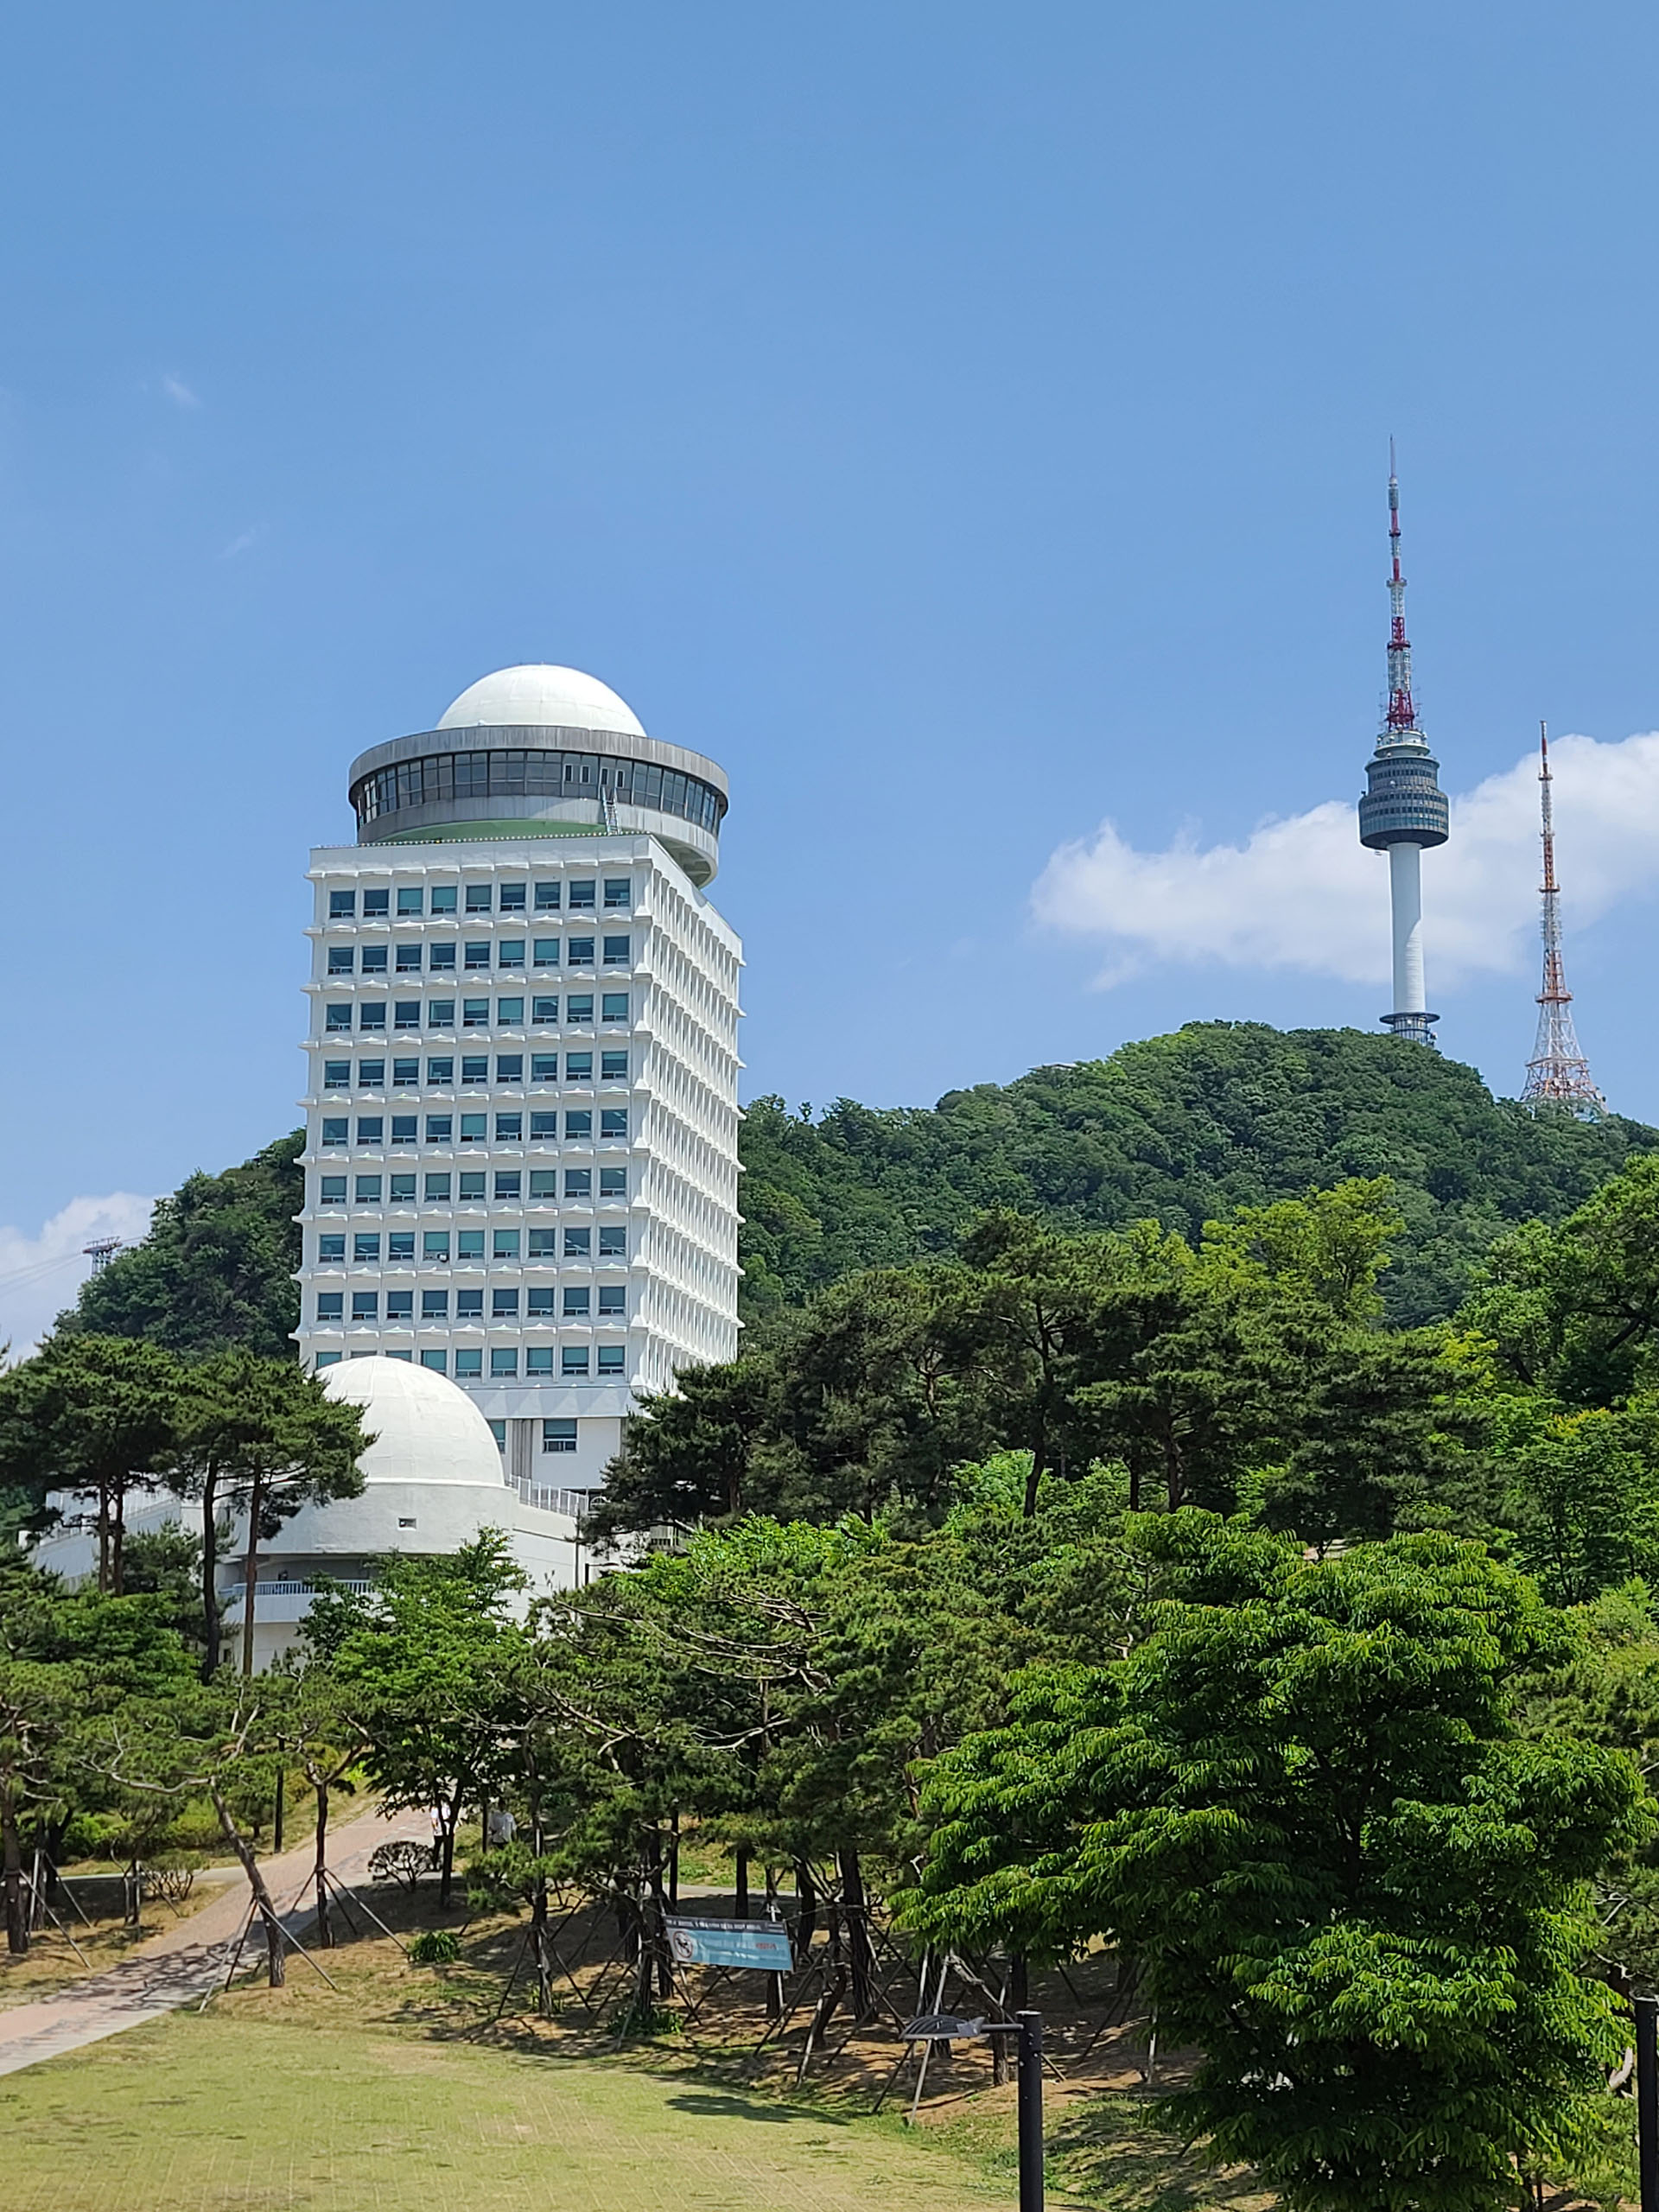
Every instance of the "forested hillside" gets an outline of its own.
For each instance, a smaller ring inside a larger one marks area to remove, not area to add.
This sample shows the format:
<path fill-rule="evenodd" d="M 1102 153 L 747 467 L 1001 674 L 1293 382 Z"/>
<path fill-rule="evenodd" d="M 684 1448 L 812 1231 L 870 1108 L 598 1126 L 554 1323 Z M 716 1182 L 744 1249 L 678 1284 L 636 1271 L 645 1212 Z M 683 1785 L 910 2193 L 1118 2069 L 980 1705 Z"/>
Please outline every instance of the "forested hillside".
<path fill-rule="evenodd" d="M 745 1297 L 752 1318 L 792 1303 L 857 1268 L 945 1252 L 976 1211 L 1001 1205 L 1074 1232 L 1151 1217 L 1194 1240 L 1205 1220 L 1357 1177 L 1390 1176 L 1407 1230 L 1382 1287 L 1389 1319 L 1405 1325 L 1447 1315 L 1465 1294 L 1473 1263 L 1503 1229 L 1529 1219 L 1560 1220 L 1637 1152 L 1659 1146 L 1659 1132 L 1618 1116 L 1594 1127 L 1494 1098 L 1472 1068 L 1385 1037 L 1348 1029 L 1281 1032 L 1260 1024 L 1204 1023 L 1122 1048 L 1107 1059 L 1038 1069 L 1012 1083 L 947 1093 L 933 1109 L 872 1109 L 842 1099 L 815 1118 L 770 1096 L 751 1105 L 742 1135 Z"/>

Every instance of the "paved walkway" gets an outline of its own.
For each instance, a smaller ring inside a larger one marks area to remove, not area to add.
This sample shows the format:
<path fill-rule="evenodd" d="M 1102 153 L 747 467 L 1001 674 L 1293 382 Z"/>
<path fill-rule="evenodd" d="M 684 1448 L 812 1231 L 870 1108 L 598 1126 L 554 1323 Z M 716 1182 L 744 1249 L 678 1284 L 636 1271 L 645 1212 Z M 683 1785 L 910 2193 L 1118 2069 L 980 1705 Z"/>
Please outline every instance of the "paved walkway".
<path fill-rule="evenodd" d="M 9 2074 L 118 2033 L 200 1999 L 223 1980 L 248 1916 L 251 1896 L 238 1868 L 238 1879 L 198 1911 L 137 1948 L 113 1968 L 44 1998 L 0 2011 L 0 2075 Z M 338 1878 L 349 1884 L 363 1878 L 372 1852 L 386 1841 L 406 1840 L 430 1841 L 428 1815 L 418 1810 L 389 1816 L 372 1812 L 339 1827 L 330 1837 L 329 1866 Z M 314 1865 L 315 1844 L 308 1842 L 263 1864 L 262 1872 L 286 1926 L 298 1933 L 315 1908 L 309 1904 L 295 1909 Z M 263 1943 L 257 1938 L 245 1958 L 263 1955 Z"/>

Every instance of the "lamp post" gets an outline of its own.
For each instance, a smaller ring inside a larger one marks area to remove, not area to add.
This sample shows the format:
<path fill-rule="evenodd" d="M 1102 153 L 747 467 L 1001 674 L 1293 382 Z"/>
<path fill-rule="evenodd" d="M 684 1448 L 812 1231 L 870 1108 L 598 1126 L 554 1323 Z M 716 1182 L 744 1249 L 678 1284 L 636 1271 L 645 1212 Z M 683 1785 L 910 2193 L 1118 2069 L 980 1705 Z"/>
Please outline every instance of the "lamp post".
<path fill-rule="evenodd" d="M 908 2042 L 948 2042 L 1004 2036 L 1017 2037 L 1018 2056 L 1017 2107 L 1019 2158 L 1019 2212 L 1045 2212 L 1044 2138 L 1042 2101 L 1043 2051 L 1042 2014 L 1037 2010 L 1024 2009 L 1011 2021 L 991 2022 L 939 2013 L 921 2016 L 906 2024 L 904 2032 Z M 1644 2197 L 1641 2212 L 1659 2212 L 1659 2199 L 1650 2205 Z"/>

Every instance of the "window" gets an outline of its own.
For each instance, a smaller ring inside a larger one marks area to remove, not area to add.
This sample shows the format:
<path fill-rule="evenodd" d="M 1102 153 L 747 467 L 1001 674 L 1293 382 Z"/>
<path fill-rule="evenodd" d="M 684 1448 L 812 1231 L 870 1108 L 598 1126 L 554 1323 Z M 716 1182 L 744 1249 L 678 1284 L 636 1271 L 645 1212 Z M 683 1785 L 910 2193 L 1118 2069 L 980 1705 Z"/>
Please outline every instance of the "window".
<path fill-rule="evenodd" d="M 602 1138 L 616 1139 L 627 1137 L 629 1118 L 628 1109 L 601 1109 L 600 1134 Z"/>
<path fill-rule="evenodd" d="M 417 1030 L 421 1025 L 421 1003 L 417 1001 L 396 1002 L 394 1009 L 394 1027 L 399 1031 Z"/>
<path fill-rule="evenodd" d="M 556 1081 L 558 1071 L 558 1058 L 556 1052 L 533 1054 L 531 1060 L 532 1081 L 538 1083 Z"/>
<path fill-rule="evenodd" d="M 343 1175 L 332 1176 L 325 1175 L 320 1179 L 319 1203 L 322 1205 L 344 1205 L 346 1198 L 346 1178 Z"/>
<path fill-rule="evenodd" d="M 498 1113 L 495 1122 L 496 1142 L 518 1144 L 523 1141 L 523 1116 L 520 1112 Z"/>
<path fill-rule="evenodd" d="M 499 1025 L 515 1027 L 523 1026 L 524 1001 L 522 997 L 504 998 L 497 1001 L 497 1020 Z"/>
<path fill-rule="evenodd" d="M 392 1077 L 393 1087 L 419 1087 L 419 1060 L 414 1058 L 398 1058 L 392 1061 Z"/>
<path fill-rule="evenodd" d="M 557 1116 L 556 1112 L 532 1112 L 530 1118 L 531 1141 L 551 1141 L 557 1137 Z"/>
<path fill-rule="evenodd" d="M 532 1018 L 535 1024 L 551 1024 L 557 1022 L 559 1001 L 556 996 L 537 995 L 532 1000 Z"/>
<path fill-rule="evenodd" d="M 539 912 L 558 911 L 561 902 L 561 887 L 557 881 L 538 881 L 535 887 L 535 909 Z"/>
<path fill-rule="evenodd" d="M 524 1078 L 524 1058 L 522 1054 L 498 1055 L 496 1064 L 496 1079 L 499 1084 L 520 1084 Z"/>
<path fill-rule="evenodd" d="M 566 1376 L 586 1376 L 589 1370 L 589 1358 L 588 1347 L 565 1345 L 561 1350 L 561 1373 Z"/>
<path fill-rule="evenodd" d="M 602 1198 L 625 1198 L 627 1187 L 626 1169 L 622 1167 L 602 1167 L 600 1172 L 600 1193 Z"/>
<path fill-rule="evenodd" d="M 525 947 L 524 940 L 501 940 L 497 948 L 497 967 L 501 969 L 523 969 L 525 964 Z"/>
<path fill-rule="evenodd" d="M 468 914 L 490 912 L 492 906 L 492 887 L 488 884 L 470 884 L 466 887 L 465 910 Z"/>
<path fill-rule="evenodd" d="M 601 1054 L 601 1078 L 607 1082 L 626 1081 L 628 1072 L 628 1053 L 625 1051 L 607 1051 Z"/>
<path fill-rule="evenodd" d="M 525 910 L 528 887 L 525 883 L 504 883 L 499 887 L 499 910 L 501 913 L 521 912 Z"/>
<path fill-rule="evenodd" d="M 493 1194 L 496 1199 L 518 1199 L 521 1194 L 521 1171 L 499 1171 L 495 1173 Z"/>
<path fill-rule="evenodd" d="M 493 1347 L 490 1356 L 490 1371 L 493 1377 L 509 1377 L 518 1374 L 518 1352 L 515 1347 Z"/>
<path fill-rule="evenodd" d="M 414 1205 L 416 1195 L 416 1175 L 412 1173 L 395 1173 L 390 1179 L 389 1195 L 391 1205 Z"/>
<path fill-rule="evenodd" d="M 556 1231 L 550 1228 L 531 1228 L 528 1233 L 528 1256 L 531 1259 L 550 1259 L 556 1256 Z"/>
<path fill-rule="evenodd" d="M 390 1233 L 387 1237 L 387 1258 L 390 1264 L 412 1263 L 415 1257 L 415 1232 L 411 1230 Z M 601 1310 L 603 1310 L 603 1294 L 601 1294 Z"/>
<path fill-rule="evenodd" d="M 521 1233 L 518 1228 L 497 1228 L 493 1233 L 493 1256 L 497 1259 L 517 1259 L 520 1255 Z"/>
<path fill-rule="evenodd" d="M 607 935 L 603 941 L 603 960 L 605 965 L 627 965 L 631 957 L 631 938 L 626 935 Z"/>
<path fill-rule="evenodd" d="M 517 1318 L 518 1313 L 519 1295 L 517 1288 L 497 1288 L 492 1294 L 492 1316 L 497 1319 Z"/>
<path fill-rule="evenodd" d="M 324 1089 L 348 1088 L 350 1084 L 350 1065 L 348 1061 L 335 1060 L 324 1062 Z"/>
<path fill-rule="evenodd" d="M 442 1350 L 423 1350 L 419 1356 L 420 1364 L 424 1368 L 441 1373 L 447 1372 L 448 1360 L 447 1353 Z"/>
<path fill-rule="evenodd" d="M 446 1264 L 449 1259 L 450 1245 L 449 1233 L 446 1230 L 428 1230 L 423 1234 L 423 1257 L 428 1264 Z M 442 1296 L 446 1294 L 435 1293 L 434 1296 Z"/>
<path fill-rule="evenodd" d="M 353 972 L 354 957 L 353 949 L 349 946 L 331 946 L 328 950 L 327 972 L 330 976 L 349 975 Z"/>
<path fill-rule="evenodd" d="M 447 1144 L 452 1141 L 453 1118 L 449 1114 L 429 1114 L 426 1122 L 426 1141 L 430 1144 L 439 1143 Z"/>
<path fill-rule="evenodd" d="M 359 1264 L 378 1262 L 380 1257 L 381 1238 L 377 1232 L 358 1232 L 353 1235 L 353 1262 Z"/>
<path fill-rule="evenodd" d="M 488 1058 L 486 1054 L 464 1056 L 461 1062 L 461 1078 L 463 1085 L 476 1085 L 488 1084 Z"/>
<path fill-rule="evenodd" d="M 556 1194 L 556 1170 L 532 1170 L 530 1178 L 530 1195 L 532 1200 L 553 1198 Z"/>
<path fill-rule="evenodd" d="M 341 1355 L 336 1351 L 327 1351 L 316 1352 L 314 1361 L 314 1370 L 321 1370 L 340 1363 Z"/>
<path fill-rule="evenodd" d="M 626 1226 L 602 1226 L 599 1230 L 599 1255 L 601 1258 L 626 1258 L 627 1252 L 627 1233 Z"/>
<path fill-rule="evenodd" d="M 416 1143 L 418 1133 L 418 1116 L 412 1115 L 397 1115 L 391 1117 L 391 1142 L 395 1145 Z"/>
<path fill-rule="evenodd" d="M 378 1204 L 381 1202 L 382 1178 L 378 1174 L 356 1176 L 353 1196 L 357 1204 Z"/>
<path fill-rule="evenodd" d="M 456 1232 L 457 1257 L 460 1262 L 481 1261 L 484 1255 L 484 1231 L 480 1229 L 462 1229 Z"/>
<path fill-rule="evenodd" d="M 319 1236 L 317 1242 L 317 1257 L 320 1264 L 343 1263 L 345 1255 L 345 1237 L 343 1233 L 325 1233 Z"/>
<path fill-rule="evenodd" d="M 388 970 L 389 953 L 387 946 L 366 945 L 362 949 L 361 972 L 365 975 L 384 976 Z"/>
<path fill-rule="evenodd" d="M 446 1173 L 428 1173 L 424 1179 L 424 1198 L 429 1202 L 448 1202 L 451 1195 L 451 1175 Z"/>
<path fill-rule="evenodd" d="M 597 1371 L 601 1374 L 619 1374 L 626 1372 L 626 1346 L 621 1344 L 599 1346 L 597 1351 Z"/>
<path fill-rule="evenodd" d="M 629 995 L 606 993 L 602 999 L 602 1019 L 606 1021 L 626 1021 L 629 1017 Z"/>
<path fill-rule="evenodd" d="M 567 1319 L 588 1319 L 591 1306 L 591 1293 L 586 1286 L 565 1287 L 563 1294 L 563 1314 Z"/>
<path fill-rule="evenodd" d="M 352 1009 L 350 1002 L 328 1002 L 325 1011 L 326 1033 L 334 1033 L 349 1030 L 352 1026 Z"/>
<path fill-rule="evenodd" d="M 427 1082 L 430 1086 L 451 1086 L 454 1081 L 454 1065 L 453 1058 L 443 1056 L 429 1058 L 427 1064 Z"/>
<path fill-rule="evenodd" d="M 324 1147 L 346 1145 L 348 1141 L 348 1119 L 344 1116 L 333 1117 L 324 1116 L 321 1122 L 321 1142 Z"/>
<path fill-rule="evenodd" d="M 396 949 L 396 970 L 400 974 L 420 972 L 423 965 L 423 946 L 417 941 L 399 943 Z"/>
<path fill-rule="evenodd" d="M 352 1317 L 354 1321 L 376 1319 L 378 1313 L 378 1293 L 372 1291 L 359 1291 L 352 1294 Z"/>
<path fill-rule="evenodd" d="M 591 880 L 572 881 L 569 886 L 569 906 L 572 910 L 592 910 L 595 904 L 596 883 Z"/>
<path fill-rule="evenodd" d="M 560 957 L 560 941 L 554 937 L 533 940 L 533 961 L 537 967 L 557 966 Z"/>
<path fill-rule="evenodd" d="M 566 1112 L 564 1118 L 564 1134 L 567 1140 L 586 1140 L 591 1138 L 593 1120 L 591 1109 L 576 1109 Z"/>
<path fill-rule="evenodd" d="M 491 946 L 488 941 L 467 943 L 464 950 L 464 967 L 469 970 L 488 969 L 491 964 Z"/>
<path fill-rule="evenodd" d="M 626 1313 L 626 1290 L 625 1286 L 601 1286 L 598 1292 L 597 1311 L 601 1317 L 621 1317 Z"/>
<path fill-rule="evenodd" d="M 364 1001 L 359 1007 L 359 1029 L 365 1032 L 376 1031 L 384 1032 L 386 1027 L 387 1001 Z"/>
<path fill-rule="evenodd" d="M 402 887 L 397 889 L 396 906 L 398 916 L 419 916 L 423 911 L 423 893 L 420 887 Z M 607 893 L 608 904 L 609 887 L 607 883 Z"/>
<path fill-rule="evenodd" d="M 388 1291 L 386 1294 L 385 1318 L 389 1321 L 413 1321 L 413 1291 L 405 1289 Z"/>
<path fill-rule="evenodd" d="M 452 1030 L 455 1022 L 455 1008 L 454 1000 L 438 1000 L 429 1002 L 428 1012 L 428 1028 L 433 1030 Z"/>
<path fill-rule="evenodd" d="M 604 905 L 608 909 L 630 908 L 632 902 L 631 879 L 606 879 L 604 884 Z"/>
<path fill-rule="evenodd" d="M 481 1348 L 461 1348 L 454 1354 L 454 1371 L 457 1379 L 476 1377 L 481 1376 Z"/>
<path fill-rule="evenodd" d="M 318 1293 L 315 1307 L 315 1317 L 318 1321 L 331 1321 L 343 1319 L 343 1293 L 336 1291 Z"/>
<path fill-rule="evenodd" d="M 594 1018 L 594 999 L 591 994 L 573 994 L 567 995 L 565 1004 L 565 1017 L 567 1023 L 574 1025 L 590 1024 Z"/>
<path fill-rule="evenodd" d="M 484 1170 L 462 1172 L 459 1180 L 459 1197 L 461 1203 L 482 1202 L 486 1195 L 486 1179 Z"/>
<path fill-rule="evenodd" d="M 356 916 L 356 893 L 351 890 L 331 892 L 329 897 L 329 916 L 331 919 L 351 918 Z"/>
<path fill-rule="evenodd" d="M 390 889 L 366 889 L 363 894 L 363 913 L 365 918 L 383 918 L 388 916 L 390 906 Z"/>
<path fill-rule="evenodd" d="M 555 1312 L 555 1290 L 550 1287 L 538 1287 L 529 1289 L 527 1295 L 528 1313 L 531 1316 L 552 1316 Z"/>
<path fill-rule="evenodd" d="M 357 1142 L 363 1146 L 380 1147 L 384 1141 L 384 1117 L 378 1115 L 372 1116 L 359 1116 L 357 1124 Z"/>
<path fill-rule="evenodd" d="M 442 1289 L 426 1289 L 422 1292 L 421 1313 L 423 1319 L 447 1319 L 448 1309 L 448 1292 Z"/>
<path fill-rule="evenodd" d="M 358 1084 L 363 1088 L 384 1088 L 385 1064 L 383 1058 L 360 1060 L 358 1065 Z"/>
<path fill-rule="evenodd" d="M 432 887 L 430 894 L 430 911 L 433 915 L 455 912 L 457 906 L 458 885 L 440 885 Z"/>
<path fill-rule="evenodd" d="M 490 1420 L 488 1425 L 499 1452 L 505 1452 L 506 1443 L 506 1425 L 505 1420 Z"/>
<path fill-rule="evenodd" d="M 468 998 L 462 1001 L 462 1027 L 466 1028 L 487 1027 L 489 1021 L 489 1001 L 486 998 Z"/>
<path fill-rule="evenodd" d="M 588 1052 L 567 1053 L 565 1062 L 565 1073 L 567 1080 L 572 1082 L 591 1082 L 593 1075 L 593 1053 Z"/>
<path fill-rule="evenodd" d="M 592 967 L 594 963 L 595 940 L 590 937 L 579 938 L 572 937 L 567 942 L 567 963 L 573 967 Z"/>
<path fill-rule="evenodd" d="M 591 1244 L 591 1231 L 588 1227 L 567 1228 L 564 1232 L 564 1257 L 586 1259 L 590 1256 Z"/>
<path fill-rule="evenodd" d="M 455 1294 L 455 1311 L 457 1319 L 482 1319 L 483 1294 L 481 1289 L 460 1289 Z"/>
<path fill-rule="evenodd" d="M 454 972 L 457 963 L 457 947 L 454 942 L 432 944 L 429 950 L 429 962 L 431 971 L 435 973 Z"/>
<path fill-rule="evenodd" d="M 461 1117 L 461 1141 L 462 1144 L 487 1141 L 487 1116 L 481 1113 L 473 1114 L 463 1114 Z"/>
<path fill-rule="evenodd" d="M 588 1198 L 591 1195 L 592 1177 L 590 1169 L 566 1169 L 564 1176 L 564 1194 L 567 1198 Z"/>
<path fill-rule="evenodd" d="M 577 1447 L 576 1422 L 572 1420 L 544 1420 L 542 1425 L 543 1437 L 542 1449 L 545 1452 L 574 1453 Z"/>
<path fill-rule="evenodd" d="M 525 1356 L 525 1368 L 528 1375 L 550 1375 L 553 1370 L 553 1347 L 550 1345 L 528 1347 Z"/>

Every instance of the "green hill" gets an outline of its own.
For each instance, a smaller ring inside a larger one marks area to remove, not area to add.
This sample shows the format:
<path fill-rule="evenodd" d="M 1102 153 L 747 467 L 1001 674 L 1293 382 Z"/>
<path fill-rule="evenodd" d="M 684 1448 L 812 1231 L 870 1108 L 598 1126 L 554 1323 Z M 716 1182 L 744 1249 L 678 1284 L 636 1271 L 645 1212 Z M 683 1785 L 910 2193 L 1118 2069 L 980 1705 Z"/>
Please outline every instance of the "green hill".
<path fill-rule="evenodd" d="M 1494 1098 L 1473 1069 L 1389 1037 L 1346 1029 L 1281 1032 L 1260 1024 L 1192 1023 L 1173 1034 L 1126 1046 L 1105 1060 L 1039 1068 L 1012 1083 L 947 1093 L 933 1109 L 872 1109 L 843 1099 L 814 1120 L 791 1114 L 776 1096 L 752 1104 L 743 1131 L 745 1306 L 756 1318 L 858 1268 L 944 1252 L 977 1208 L 1005 1204 L 1074 1231 L 1153 1217 L 1188 1235 L 1239 1205 L 1260 1205 L 1352 1176 L 1391 1175 L 1398 1186 L 1408 1235 L 1384 1281 L 1390 1318 L 1401 1325 L 1435 1319 L 1455 1308 L 1478 1258 L 1503 1229 L 1527 1218 L 1558 1219 L 1637 1152 L 1659 1147 L 1659 1132 L 1618 1116 L 1594 1126 Z"/>
<path fill-rule="evenodd" d="M 1036 1070 L 1013 1083 L 949 1093 L 933 1108 L 874 1109 L 842 1099 L 814 1120 L 768 1096 L 752 1104 L 742 1129 L 744 1309 L 755 1320 L 856 1268 L 944 1253 L 978 1208 L 1004 1204 L 1075 1230 L 1152 1217 L 1195 1236 L 1205 1219 L 1357 1175 L 1390 1174 L 1399 1186 L 1408 1236 L 1385 1281 L 1390 1318 L 1402 1324 L 1435 1319 L 1456 1306 L 1478 1257 L 1503 1228 L 1529 1218 L 1558 1219 L 1638 1151 L 1659 1147 L 1659 1132 L 1618 1116 L 1592 1126 L 1494 1099 L 1472 1069 L 1391 1039 L 1345 1029 L 1281 1032 L 1260 1025 L 1206 1023 L 1122 1048 L 1108 1059 Z M 159 1208 L 149 1236 L 85 1286 L 69 1326 L 151 1337 L 188 1354 L 230 1340 L 279 1353 L 296 1319 L 297 1135 L 217 1175 L 195 1174 Z"/>

